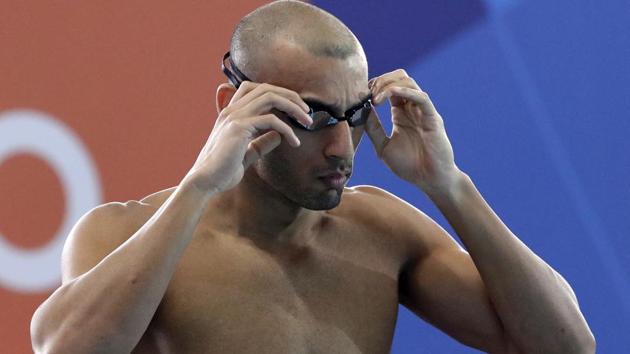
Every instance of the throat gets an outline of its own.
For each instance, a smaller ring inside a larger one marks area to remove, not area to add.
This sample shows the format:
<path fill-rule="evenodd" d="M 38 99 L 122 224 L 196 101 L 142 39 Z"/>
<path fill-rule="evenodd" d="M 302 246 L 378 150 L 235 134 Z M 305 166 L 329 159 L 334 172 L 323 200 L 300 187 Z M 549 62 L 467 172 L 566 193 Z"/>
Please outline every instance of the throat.
<path fill-rule="evenodd" d="M 220 234 L 229 235 L 249 239 L 261 248 L 270 249 L 279 249 L 289 247 L 301 247 L 312 243 L 329 217 L 326 212 L 309 210 L 276 198 L 271 198 L 259 194 L 247 187 L 244 182 L 233 189 L 219 195 L 211 201 L 203 218 L 203 223 Z"/>

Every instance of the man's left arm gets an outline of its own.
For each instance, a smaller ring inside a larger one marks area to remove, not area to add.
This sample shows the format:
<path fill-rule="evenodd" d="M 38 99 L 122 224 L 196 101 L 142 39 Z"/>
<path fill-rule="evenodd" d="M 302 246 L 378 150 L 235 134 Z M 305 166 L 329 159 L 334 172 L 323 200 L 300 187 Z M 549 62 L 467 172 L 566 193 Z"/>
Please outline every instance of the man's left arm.
<path fill-rule="evenodd" d="M 391 136 L 386 135 L 375 113 L 368 119 L 366 130 L 380 158 L 400 177 L 414 184 L 427 194 L 445 216 L 466 247 L 482 281 L 484 289 L 509 341 L 510 351 L 525 353 L 592 353 L 596 350 L 594 338 L 579 309 L 575 295 L 566 281 L 554 270 L 519 240 L 504 224 L 482 197 L 469 177 L 458 169 L 454 162 L 453 152 L 444 128 L 444 123 L 428 96 L 404 70 L 398 70 L 369 80 L 374 104 L 378 105 L 390 100 L 393 126 Z"/>
<path fill-rule="evenodd" d="M 453 185 L 439 192 L 434 192 L 429 196 L 445 216 L 464 244 L 481 276 L 487 292 L 508 337 L 522 353 L 593 353 L 595 348 L 594 339 L 580 310 L 574 293 L 564 278 L 521 242 L 503 223 L 481 196 L 468 176 L 462 174 Z"/>

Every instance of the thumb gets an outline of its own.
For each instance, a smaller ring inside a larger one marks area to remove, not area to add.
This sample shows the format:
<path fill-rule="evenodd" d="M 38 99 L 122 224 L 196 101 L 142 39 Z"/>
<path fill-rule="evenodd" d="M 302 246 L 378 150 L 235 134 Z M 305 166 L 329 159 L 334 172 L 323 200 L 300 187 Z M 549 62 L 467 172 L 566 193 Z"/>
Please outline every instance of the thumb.
<path fill-rule="evenodd" d="M 386 133 L 374 108 L 370 113 L 370 115 L 367 120 L 365 129 L 369 137 L 372 142 L 378 157 L 381 158 L 385 147 L 389 141 L 389 138 Z"/>
<path fill-rule="evenodd" d="M 245 170 L 252 164 L 266 154 L 270 152 L 278 146 L 280 145 L 282 139 L 280 133 L 274 130 L 272 130 L 265 133 L 251 141 L 248 145 L 243 161 L 243 166 Z"/>

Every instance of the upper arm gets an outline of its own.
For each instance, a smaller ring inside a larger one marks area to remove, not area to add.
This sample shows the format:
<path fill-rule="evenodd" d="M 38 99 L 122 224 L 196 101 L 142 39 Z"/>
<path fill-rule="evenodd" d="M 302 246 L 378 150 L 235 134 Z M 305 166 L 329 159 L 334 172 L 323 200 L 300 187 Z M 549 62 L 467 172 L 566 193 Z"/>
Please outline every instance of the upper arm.
<path fill-rule="evenodd" d="M 81 217 L 71 230 L 65 243 L 62 255 L 62 283 L 67 283 L 90 270 L 109 254 L 128 239 L 135 231 L 133 227 L 133 221 L 134 207 L 127 204 L 113 202 L 96 207 Z"/>
<path fill-rule="evenodd" d="M 502 325 L 492 304 L 480 275 L 469 254 L 440 226 L 417 208 L 386 192 L 369 186 L 371 192 L 380 198 L 381 207 L 390 210 L 389 215 L 397 219 L 395 232 L 404 240 L 407 251 L 407 260 L 401 272 L 399 282 L 399 295 L 400 303 L 425 320 L 460 342 L 489 352 L 508 353 L 518 353 L 505 335 Z"/>
<path fill-rule="evenodd" d="M 488 296 L 483 282 L 473 262 L 467 252 L 456 247 L 445 245 L 439 245 L 425 256 L 411 259 L 401 276 L 400 298 L 403 305 L 430 323 L 464 344 L 490 352 L 507 352 L 506 347 L 509 341 L 506 337 L 501 323 Z"/>

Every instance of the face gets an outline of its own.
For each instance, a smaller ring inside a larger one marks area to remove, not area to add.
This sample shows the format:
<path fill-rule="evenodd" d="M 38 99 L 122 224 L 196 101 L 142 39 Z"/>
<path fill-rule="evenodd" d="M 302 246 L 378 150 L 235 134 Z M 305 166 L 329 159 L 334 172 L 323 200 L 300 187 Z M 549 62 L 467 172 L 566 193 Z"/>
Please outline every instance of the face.
<path fill-rule="evenodd" d="M 265 156 L 253 166 L 260 179 L 276 191 L 302 207 L 313 210 L 322 210 L 334 208 L 339 204 L 344 187 L 352 171 L 354 152 L 363 131 L 362 127 L 350 128 L 346 121 L 312 132 L 291 126 L 301 142 L 300 147 L 296 148 L 290 146 L 285 142 Z M 367 69 L 364 57 L 357 55 L 345 59 L 327 58 L 318 58 L 305 51 L 294 48 L 285 48 L 277 52 L 289 53 L 281 58 L 274 59 L 274 68 L 287 68 L 280 77 L 273 70 L 267 71 L 261 70 L 258 81 L 265 82 L 294 90 L 306 101 L 313 100 L 323 103 L 339 116 L 349 108 L 354 106 L 367 96 L 369 92 L 367 85 Z M 286 121 L 290 118 L 279 114 L 281 119 Z"/>

